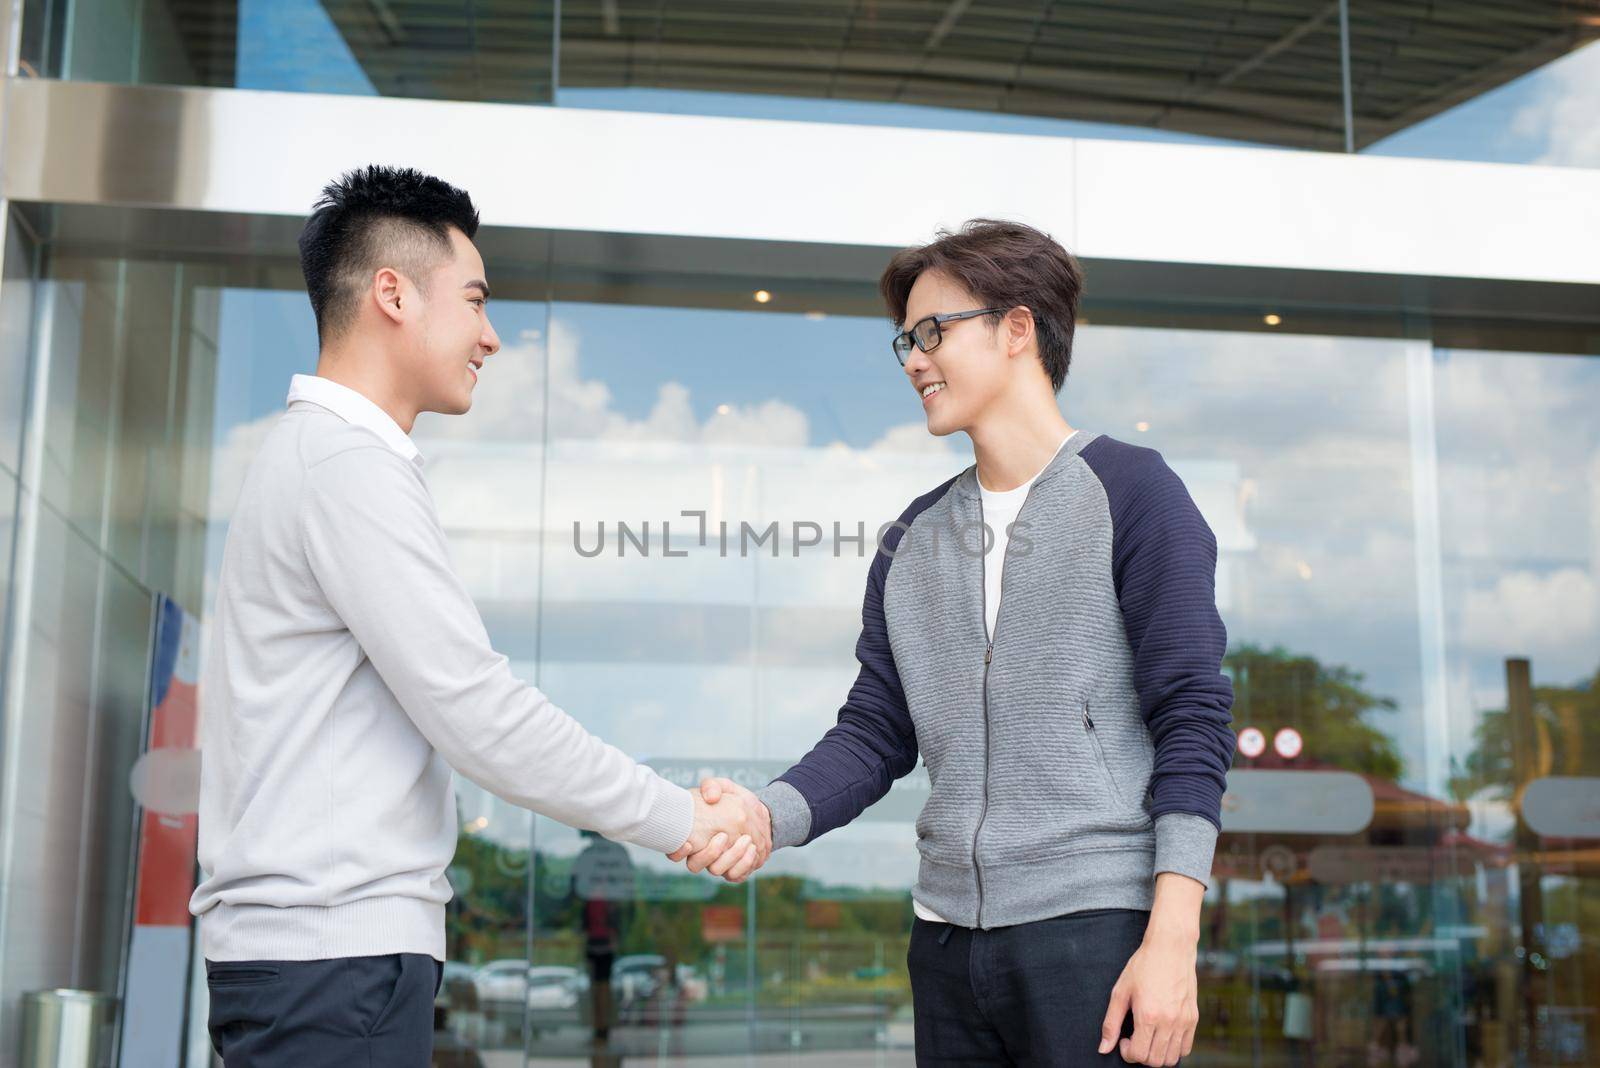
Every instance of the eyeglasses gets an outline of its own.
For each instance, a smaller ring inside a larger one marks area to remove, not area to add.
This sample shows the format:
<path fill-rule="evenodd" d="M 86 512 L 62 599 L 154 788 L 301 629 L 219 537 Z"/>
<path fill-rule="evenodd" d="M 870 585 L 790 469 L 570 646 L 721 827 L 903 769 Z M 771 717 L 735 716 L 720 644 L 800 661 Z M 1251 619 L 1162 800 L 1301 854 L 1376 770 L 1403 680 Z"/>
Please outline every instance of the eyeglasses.
<path fill-rule="evenodd" d="M 923 318 L 907 330 L 896 335 L 891 343 L 900 365 L 904 366 L 913 344 L 925 353 L 937 348 L 942 341 L 942 325 L 989 314 L 1003 314 L 1006 309 L 988 308 L 955 313 L 935 314 Z"/>

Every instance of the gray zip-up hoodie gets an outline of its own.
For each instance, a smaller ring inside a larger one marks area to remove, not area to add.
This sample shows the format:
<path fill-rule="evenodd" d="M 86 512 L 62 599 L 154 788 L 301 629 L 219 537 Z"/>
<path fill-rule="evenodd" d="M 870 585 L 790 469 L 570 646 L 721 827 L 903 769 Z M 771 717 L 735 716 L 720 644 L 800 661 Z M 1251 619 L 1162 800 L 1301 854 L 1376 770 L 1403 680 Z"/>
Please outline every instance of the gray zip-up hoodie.
<path fill-rule="evenodd" d="M 1014 524 L 1004 561 L 1004 593 L 991 642 L 984 623 L 984 520 L 974 467 L 913 502 L 882 538 L 869 572 L 857 657 L 862 668 L 835 725 L 802 760 L 759 793 L 772 812 L 775 847 L 800 845 L 855 818 L 923 758 L 932 789 L 916 825 L 921 862 L 915 897 L 954 924 L 989 929 L 1093 908 L 1151 908 L 1155 873 L 1171 870 L 1207 883 L 1220 819 L 1220 804 L 1234 747 L 1231 684 L 1220 668 L 1227 637 L 1214 603 L 1216 540 L 1181 482 L 1156 452 L 1080 430 L 1036 479 Z"/>

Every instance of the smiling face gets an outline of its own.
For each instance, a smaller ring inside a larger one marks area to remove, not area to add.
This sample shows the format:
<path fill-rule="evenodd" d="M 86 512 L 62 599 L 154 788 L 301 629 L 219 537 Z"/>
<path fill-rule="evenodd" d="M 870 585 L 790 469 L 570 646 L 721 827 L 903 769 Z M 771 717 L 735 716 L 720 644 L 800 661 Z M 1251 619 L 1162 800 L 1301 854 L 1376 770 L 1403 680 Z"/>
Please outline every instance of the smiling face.
<path fill-rule="evenodd" d="M 939 436 L 970 429 L 1006 390 L 1011 370 L 1007 331 L 996 326 L 997 317 L 982 316 L 941 325 L 942 341 L 933 351 L 925 353 L 914 345 L 903 367 L 913 389 L 919 394 L 930 433 Z M 907 329 L 928 315 L 970 311 L 987 306 L 939 270 L 929 270 L 918 276 L 907 297 L 905 325 Z"/>
<path fill-rule="evenodd" d="M 431 269 L 425 285 L 411 294 L 417 305 L 417 315 L 408 318 L 407 381 L 415 386 L 414 400 L 418 410 L 461 415 L 470 409 L 479 373 L 486 359 L 499 350 L 500 342 L 487 314 L 488 290 L 482 258 L 472 241 L 457 229 L 450 228 L 451 256 Z"/>

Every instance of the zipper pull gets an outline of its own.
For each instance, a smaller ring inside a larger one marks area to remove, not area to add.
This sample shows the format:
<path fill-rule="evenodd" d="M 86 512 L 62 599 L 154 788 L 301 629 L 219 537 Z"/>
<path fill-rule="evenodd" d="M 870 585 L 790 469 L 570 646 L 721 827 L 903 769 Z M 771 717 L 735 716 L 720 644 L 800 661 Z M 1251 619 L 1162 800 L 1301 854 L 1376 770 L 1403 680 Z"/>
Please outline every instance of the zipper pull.
<path fill-rule="evenodd" d="M 992 640 L 986 648 L 984 663 L 986 666 L 990 664 L 992 659 Z"/>
<path fill-rule="evenodd" d="M 1087 705 L 1085 705 L 1083 711 L 1083 718 L 1087 729 L 1092 730 L 1095 728 Z"/>

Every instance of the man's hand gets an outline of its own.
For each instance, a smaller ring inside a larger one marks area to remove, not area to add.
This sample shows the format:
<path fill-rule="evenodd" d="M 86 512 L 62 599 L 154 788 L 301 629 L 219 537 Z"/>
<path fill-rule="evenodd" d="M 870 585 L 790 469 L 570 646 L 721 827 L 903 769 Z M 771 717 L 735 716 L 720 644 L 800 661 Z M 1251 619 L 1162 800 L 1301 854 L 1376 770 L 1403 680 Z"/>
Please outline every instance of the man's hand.
<path fill-rule="evenodd" d="M 727 779 L 705 779 L 695 800 L 697 815 L 704 808 L 710 813 L 725 814 L 730 810 L 738 810 L 739 834 L 717 833 L 699 844 L 692 835 L 690 842 L 668 857 L 675 861 L 687 858 L 687 868 L 694 872 L 707 871 L 730 882 L 741 882 L 766 862 L 772 851 L 771 816 L 765 805 L 750 791 Z"/>
<path fill-rule="evenodd" d="M 1101 1054 L 1109 1053 L 1118 1043 L 1124 1019 L 1130 1008 L 1134 1017 L 1134 1035 L 1120 1040 L 1120 1053 L 1124 1062 L 1152 1066 L 1172 1066 L 1192 1052 L 1194 1035 L 1198 1022 L 1196 963 L 1199 907 L 1204 885 L 1177 873 L 1162 872 L 1157 878 L 1156 904 L 1142 944 L 1127 963 L 1112 992 L 1110 1003 L 1102 1024 Z"/>
<path fill-rule="evenodd" d="M 716 855 L 731 849 L 737 849 L 736 859 L 751 846 L 750 812 L 745 806 L 731 802 L 718 806 L 715 798 L 707 799 L 702 792 L 690 792 L 693 799 L 693 820 L 690 836 L 679 849 L 668 855 L 670 860 L 677 861 L 692 854 L 698 856 L 714 850 Z"/>

